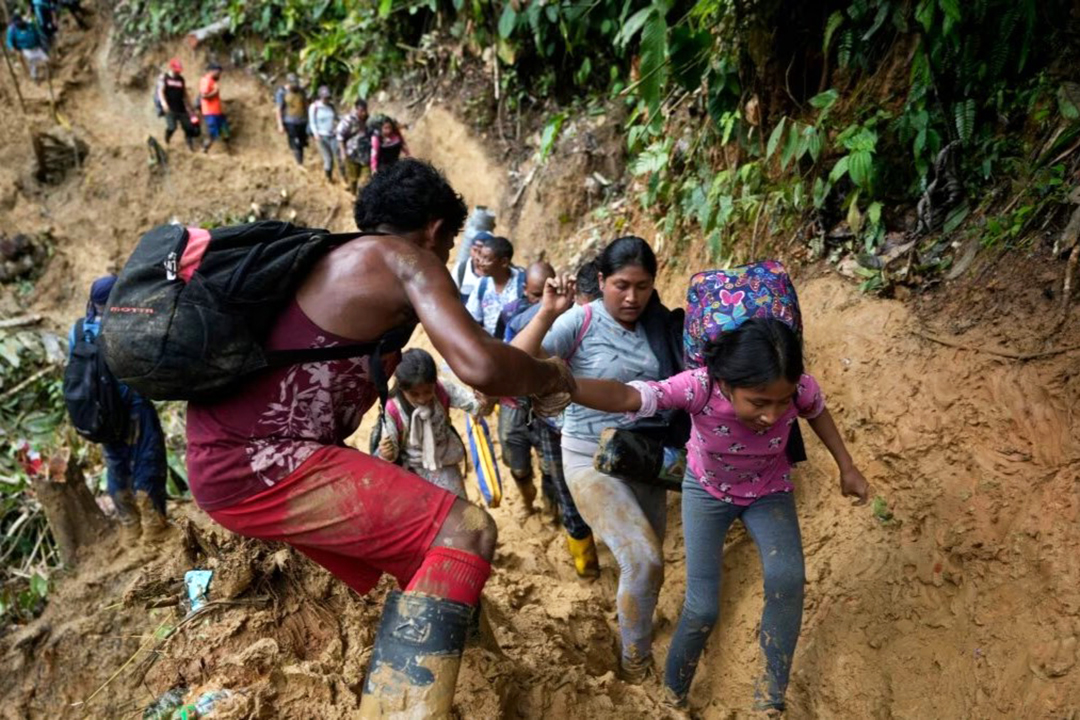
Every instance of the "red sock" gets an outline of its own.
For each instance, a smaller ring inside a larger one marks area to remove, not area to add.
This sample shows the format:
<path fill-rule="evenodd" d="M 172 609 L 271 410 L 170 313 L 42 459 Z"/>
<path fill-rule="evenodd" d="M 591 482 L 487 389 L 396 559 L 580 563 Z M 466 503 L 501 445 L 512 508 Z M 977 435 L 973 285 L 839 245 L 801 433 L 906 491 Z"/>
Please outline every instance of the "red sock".
<path fill-rule="evenodd" d="M 405 590 L 424 593 L 474 606 L 478 604 L 483 587 L 491 573 L 491 564 L 477 555 L 459 550 L 441 546 L 430 549 Z"/>

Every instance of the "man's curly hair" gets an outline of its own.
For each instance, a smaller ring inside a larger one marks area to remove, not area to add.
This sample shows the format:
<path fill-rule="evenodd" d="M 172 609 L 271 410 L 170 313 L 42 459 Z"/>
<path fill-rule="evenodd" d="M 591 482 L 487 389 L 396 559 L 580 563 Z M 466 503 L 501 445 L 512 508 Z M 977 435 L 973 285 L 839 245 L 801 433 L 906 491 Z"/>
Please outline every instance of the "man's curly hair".
<path fill-rule="evenodd" d="M 373 230 L 381 225 L 387 225 L 401 232 L 408 232 L 420 229 L 435 220 L 443 220 L 443 230 L 455 237 L 465 224 L 467 208 L 460 194 L 456 193 L 442 174 L 427 162 L 411 158 L 406 158 L 377 173 L 358 195 L 354 210 L 356 226 L 362 231 Z"/>

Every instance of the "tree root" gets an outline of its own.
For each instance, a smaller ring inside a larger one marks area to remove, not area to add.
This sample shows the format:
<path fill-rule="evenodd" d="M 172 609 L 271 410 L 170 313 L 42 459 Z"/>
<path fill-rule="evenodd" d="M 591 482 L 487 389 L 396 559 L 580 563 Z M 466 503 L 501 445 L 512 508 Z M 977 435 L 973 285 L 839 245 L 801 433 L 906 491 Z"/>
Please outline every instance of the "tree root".
<path fill-rule="evenodd" d="M 1045 351 L 1024 353 L 997 348 L 981 347 L 966 344 L 920 331 L 914 330 L 910 332 L 916 336 L 947 347 L 981 353 L 1019 361 L 1027 361 L 1066 353 L 1080 350 L 1080 345 L 1074 345 Z"/>

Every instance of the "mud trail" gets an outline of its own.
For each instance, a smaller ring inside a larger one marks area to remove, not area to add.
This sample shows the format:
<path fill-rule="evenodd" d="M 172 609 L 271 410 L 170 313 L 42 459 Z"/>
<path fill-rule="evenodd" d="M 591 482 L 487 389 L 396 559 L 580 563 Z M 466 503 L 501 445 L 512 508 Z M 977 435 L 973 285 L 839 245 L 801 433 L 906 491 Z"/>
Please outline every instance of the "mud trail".
<path fill-rule="evenodd" d="M 1080 711 L 1080 670 L 1076 669 L 1080 621 L 1080 426 L 1074 417 L 1080 394 L 1076 352 L 1023 363 L 931 344 L 911 332 L 927 325 L 946 334 L 957 332 L 964 305 L 945 301 L 924 308 L 865 297 L 836 276 L 808 270 L 797 279 L 806 322 L 808 365 L 821 383 L 853 454 L 895 518 L 886 523 L 842 500 L 830 458 L 817 441 L 808 441 L 810 461 L 795 473 L 808 577 L 806 612 L 788 700 L 792 718 L 1067 718 Z M 290 549 L 231 537 L 189 504 L 175 510 L 182 528 L 159 553 L 124 548 L 112 537 L 84 558 L 78 570 L 61 578 L 42 618 L 0 638 L 2 717 L 55 717 L 64 713 L 128 718 L 172 686 L 243 691 L 218 717 L 350 717 L 354 714 L 387 581 L 362 599 Z M 174 145 L 167 174 L 154 176 L 147 167 L 146 136 L 162 132 L 149 104 L 153 74 L 140 65 L 119 67 L 91 35 L 65 40 L 60 109 L 92 147 L 83 175 L 46 190 L 31 180 L 30 153 L 18 111 L 0 107 L 0 214 L 5 228 L 53 230 L 57 253 L 29 303 L 63 328 L 80 312 L 90 279 L 121 262 L 143 229 L 167 220 L 197 221 L 281 200 L 304 222 L 349 229 L 348 194 L 324 183 L 315 153 L 299 171 L 273 127 L 269 88 L 241 72 L 226 72 L 222 95 L 239 131 L 233 153 L 192 154 Z M 602 578 L 591 584 L 576 580 L 561 533 L 537 515 L 521 523 L 514 511 L 519 500 L 511 483 L 504 507 L 494 510 L 501 541 L 485 599 L 502 653 L 471 647 L 465 656 L 455 702 L 460 717 L 662 718 L 657 685 L 629 686 L 613 677 L 616 644 L 613 558 L 601 550 Z M 745 717 L 760 662 L 757 644 L 761 574 L 754 543 L 736 531 L 725 549 L 721 619 L 698 669 L 691 706 L 702 718 Z M 507 207 L 506 172 L 444 105 L 404 111 L 413 150 L 443 166 L 469 202 Z M 964 328 L 967 345 L 1031 343 L 1029 328 L 1046 306 L 1034 284 Z M 670 497 L 666 578 L 657 612 L 656 656 L 664 660 L 685 589 L 678 495 Z M 216 570 L 213 599 L 227 602 L 163 639 L 182 617 L 175 608 L 145 609 L 147 599 L 176 596 L 178 578 L 195 564 Z M 529 222 L 510 233 L 527 252 L 547 242 Z M 661 285 L 670 304 L 685 291 L 685 277 L 668 275 Z M 88 697 L 130 659 L 130 667 L 83 708 L 67 707 Z M 30 88 L 35 123 L 43 123 L 43 91 Z M 203 59 L 182 53 L 191 85 Z M 1072 328 L 1058 342 L 1076 343 Z"/>

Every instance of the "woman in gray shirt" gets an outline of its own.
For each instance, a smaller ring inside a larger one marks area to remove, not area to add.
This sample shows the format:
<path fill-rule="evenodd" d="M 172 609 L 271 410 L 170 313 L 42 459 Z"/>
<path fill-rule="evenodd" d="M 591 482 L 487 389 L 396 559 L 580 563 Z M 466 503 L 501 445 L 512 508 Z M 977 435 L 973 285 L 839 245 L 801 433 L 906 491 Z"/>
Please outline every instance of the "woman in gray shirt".
<path fill-rule="evenodd" d="M 663 541 L 666 525 L 666 497 L 663 488 L 621 480 L 593 469 L 593 459 L 601 430 L 610 427 L 625 427 L 629 424 L 621 414 L 606 413 L 572 403 L 567 409 L 561 436 L 565 479 L 582 517 L 616 557 L 620 573 L 617 595 L 618 620 L 622 642 L 621 668 L 624 679 L 639 683 L 652 665 L 652 619 L 663 578 Z M 602 297 L 584 306 L 573 306 L 573 291 L 558 295 L 551 280 L 540 310 L 528 326 L 517 335 L 512 344 L 538 357 L 560 357 L 567 361 L 575 376 L 626 381 L 664 379 L 659 358 L 641 320 L 647 308 L 668 313 L 653 296 L 657 263 L 655 255 L 644 239 L 624 236 L 607 245 L 597 261 Z"/>

